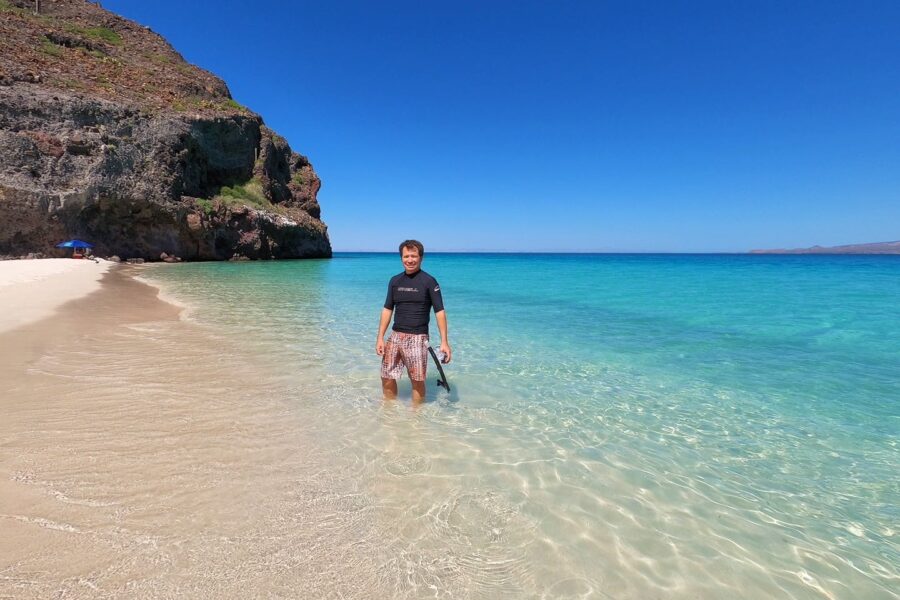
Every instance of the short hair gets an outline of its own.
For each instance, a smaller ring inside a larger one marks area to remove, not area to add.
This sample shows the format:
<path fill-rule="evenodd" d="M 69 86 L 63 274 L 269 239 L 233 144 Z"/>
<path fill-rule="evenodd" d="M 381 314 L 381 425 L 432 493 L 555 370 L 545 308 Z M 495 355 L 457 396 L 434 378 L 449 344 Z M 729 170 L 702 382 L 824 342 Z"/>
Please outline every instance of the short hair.
<path fill-rule="evenodd" d="M 399 249 L 399 253 L 402 255 L 404 248 L 414 248 L 418 250 L 420 257 L 424 257 L 424 247 L 422 243 L 416 240 L 405 240 L 400 244 Z"/>

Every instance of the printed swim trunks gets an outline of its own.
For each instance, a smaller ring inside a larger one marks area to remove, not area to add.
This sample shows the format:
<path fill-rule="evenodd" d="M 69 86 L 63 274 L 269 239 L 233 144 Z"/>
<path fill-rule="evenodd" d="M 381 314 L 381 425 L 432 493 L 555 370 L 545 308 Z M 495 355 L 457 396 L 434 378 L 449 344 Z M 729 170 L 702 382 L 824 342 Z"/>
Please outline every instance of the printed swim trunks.
<path fill-rule="evenodd" d="M 382 378 L 397 380 L 401 378 L 404 364 L 405 365 L 410 379 L 416 381 L 424 381 L 426 377 L 429 338 L 427 334 L 412 334 L 392 331 L 386 344 L 381 369 Z"/>

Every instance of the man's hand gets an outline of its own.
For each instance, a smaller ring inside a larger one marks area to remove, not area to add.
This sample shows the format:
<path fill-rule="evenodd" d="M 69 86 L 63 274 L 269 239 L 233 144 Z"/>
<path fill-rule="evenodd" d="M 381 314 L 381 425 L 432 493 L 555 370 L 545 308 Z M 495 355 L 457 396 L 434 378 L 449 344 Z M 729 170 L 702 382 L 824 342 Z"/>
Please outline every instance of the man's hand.
<path fill-rule="evenodd" d="M 435 313 L 437 323 L 441 339 L 440 350 L 444 353 L 445 357 L 444 364 L 450 363 L 452 356 L 451 348 L 448 342 L 448 330 L 446 313 L 445 309 Z"/>
<path fill-rule="evenodd" d="M 379 328 L 376 338 L 375 353 L 380 356 L 384 356 L 385 350 L 385 346 L 384 337 L 391 320 L 393 312 L 393 309 L 383 308 L 381 314 Z"/>

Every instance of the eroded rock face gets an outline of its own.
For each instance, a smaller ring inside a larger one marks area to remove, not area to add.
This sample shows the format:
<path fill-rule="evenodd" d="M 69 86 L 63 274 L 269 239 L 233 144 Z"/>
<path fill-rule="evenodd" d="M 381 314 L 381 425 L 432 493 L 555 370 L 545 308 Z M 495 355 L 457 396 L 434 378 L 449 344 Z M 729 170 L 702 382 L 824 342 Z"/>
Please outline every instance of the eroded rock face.
<path fill-rule="evenodd" d="M 187 64 L 158 35 L 89 3 L 64 0 L 50 5 L 59 13 L 34 17 L 18 7 L 0 9 L 0 98 L 0 254 L 22 255 L 31 252 L 49 252 L 55 243 L 73 237 L 95 242 L 95 253 L 158 261 L 162 252 L 189 260 L 225 260 L 237 256 L 255 259 L 331 256 L 331 248 L 316 196 L 321 184 L 307 159 L 293 152 L 285 140 L 264 126 L 261 117 L 231 101 L 226 86 L 214 76 Z M 102 24 L 98 31 L 119 33 L 116 43 L 90 38 L 87 27 L 96 21 Z M 67 82 L 80 73 L 89 82 L 74 89 Z M 120 79 L 109 83 L 107 70 L 110 66 Z M 108 89 L 119 86 L 120 100 Z M 28 46 L 38 42 L 45 51 Z"/>

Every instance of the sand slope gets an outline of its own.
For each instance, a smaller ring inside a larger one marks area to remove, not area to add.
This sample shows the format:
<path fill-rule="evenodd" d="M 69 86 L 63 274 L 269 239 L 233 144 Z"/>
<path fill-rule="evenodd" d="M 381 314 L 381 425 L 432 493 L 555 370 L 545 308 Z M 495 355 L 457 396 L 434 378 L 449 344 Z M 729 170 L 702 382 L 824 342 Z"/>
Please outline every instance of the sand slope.
<path fill-rule="evenodd" d="M 83 297 L 99 289 L 102 276 L 114 263 L 102 260 L 96 263 L 90 260 L 63 259 L 16 260 L 0 261 L 0 333 L 34 322 L 52 315 L 59 307 L 67 302 Z"/>

